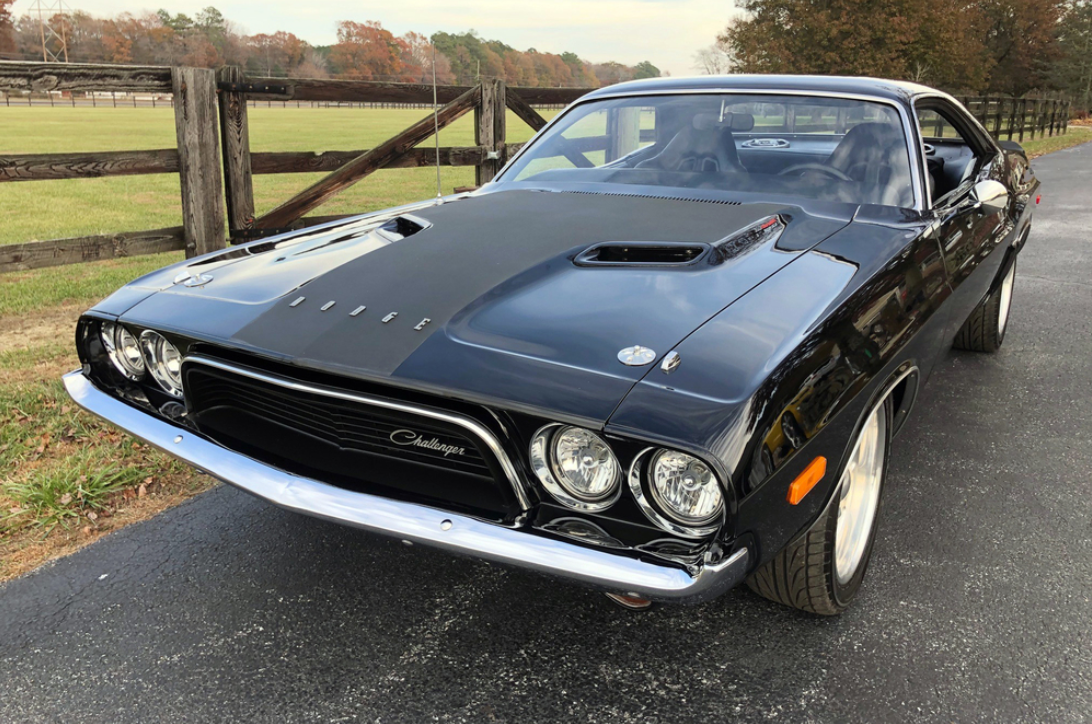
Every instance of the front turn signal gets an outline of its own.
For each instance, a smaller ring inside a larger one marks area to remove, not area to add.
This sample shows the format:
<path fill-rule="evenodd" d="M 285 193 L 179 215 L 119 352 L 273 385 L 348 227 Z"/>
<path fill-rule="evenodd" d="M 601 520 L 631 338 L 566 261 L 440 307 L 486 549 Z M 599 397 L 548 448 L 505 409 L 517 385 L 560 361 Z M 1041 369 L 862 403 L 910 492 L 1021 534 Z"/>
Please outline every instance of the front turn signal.
<path fill-rule="evenodd" d="M 787 500 L 791 505 L 798 505 L 803 499 L 825 475 L 827 462 L 825 457 L 821 456 L 815 458 L 791 484 L 788 491 Z"/>

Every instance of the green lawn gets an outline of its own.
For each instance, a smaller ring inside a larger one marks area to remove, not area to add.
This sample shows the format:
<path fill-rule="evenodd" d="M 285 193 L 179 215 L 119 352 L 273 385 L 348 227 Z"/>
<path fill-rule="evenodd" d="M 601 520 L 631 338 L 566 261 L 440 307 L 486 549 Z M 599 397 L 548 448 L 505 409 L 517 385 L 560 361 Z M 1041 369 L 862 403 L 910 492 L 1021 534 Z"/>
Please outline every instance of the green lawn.
<path fill-rule="evenodd" d="M 0 230 L 0 244 L 172 226 L 181 224 L 180 194 L 177 175 L 159 175 L 0 184 L 0 210 L 5 218 Z M 173 112 L 169 109 L 96 108 L 4 108 L 0 108 L 0 154 L 163 149 L 175 147 Z M 337 108 L 250 108 L 251 150 L 255 151 L 307 151 L 354 150 L 374 147 L 428 114 L 425 110 Z M 435 171 L 430 168 L 385 170 L 371 176 L 317 210 L 316 214 L 359 213 L 435 196 Z M 325 174 L 256 175 L 254 181 L 257 212 L 269 211 Z M 441 146 L 466 146 L 474 144 L 473 114 L 467 114 L 440 133 Z M 443 191 L 473 184 L 474 172 L 472 167 L 445 167 L 442 172 Z M 507 119 L 509 143 L 524 142 L 532 136 L 529 127 L 511 113 Z"/>

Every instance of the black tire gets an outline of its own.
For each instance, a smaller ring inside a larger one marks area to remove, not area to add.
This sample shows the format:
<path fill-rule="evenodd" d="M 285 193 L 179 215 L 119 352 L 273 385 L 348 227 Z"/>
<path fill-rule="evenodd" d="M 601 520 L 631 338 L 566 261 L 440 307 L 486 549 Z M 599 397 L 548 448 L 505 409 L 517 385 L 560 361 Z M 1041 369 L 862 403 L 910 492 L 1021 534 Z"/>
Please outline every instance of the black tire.
<path fill-rule="evenodd" d="M 975 309 L 968 318 L 954 339 L 953 345 L 956 349 L 988 353 L 994 353 L 1000 348 L 1004 340 L 1012 297 L 1012 291 L 1015 278 L 1016 261 L 1015 257 L 1005 269 L 998 282 L 990 293 Z M 1008 293 L 1004 293 L 1007 285 Z"/>
<path fill-rule="evenodd" d="M 760 568 L 747 579 L 747 584 L 753 591 L 766 598 L 781 604 L 815 614 L 831 616 L 842 613 L 857 595 L 867 570 L 880 517 L 890 449 L 892 409 L 891 399 L 887 396 L 881 404 L 884 421 L 884 449 L 879 494 L 873 519 L 863 554 L 853 575 L 844 583 L 840 583 L 835 572 L 835 543 L 838 520 L 841 483 L 837 486 L 827 507 L 811 527 Z M 857 445 L 862 431 L 857 432 L 850 455 Z"/>

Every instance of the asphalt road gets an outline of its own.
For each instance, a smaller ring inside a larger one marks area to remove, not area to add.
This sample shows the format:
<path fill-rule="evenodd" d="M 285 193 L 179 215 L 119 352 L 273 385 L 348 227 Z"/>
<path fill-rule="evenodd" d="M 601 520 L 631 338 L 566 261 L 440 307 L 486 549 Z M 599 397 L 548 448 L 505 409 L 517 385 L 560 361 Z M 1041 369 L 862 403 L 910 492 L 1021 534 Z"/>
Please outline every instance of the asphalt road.
<path fill-rule="evenodd" d="M 0 721 L 377 721 L 818 722 L 889 721 L 1080 722 L 1092 719 L 1092 277 L 1092 148 L 1090 144 L 1037 161 L 1046 199 L 1020 264 L 1010 329 L 1003 351 L 994 356 L 954 353 L 937 368 L 907 429 L 896 442 L 882 527 L 864 592 L 853 609 L 838 619 L 814 618 L 778 607 L 741 589 L 701 607 L 661 607 L 641 615 L 621 612 L 592 591 L 392 542 L 280 510 L 223 486 L 0 589 Z"/>

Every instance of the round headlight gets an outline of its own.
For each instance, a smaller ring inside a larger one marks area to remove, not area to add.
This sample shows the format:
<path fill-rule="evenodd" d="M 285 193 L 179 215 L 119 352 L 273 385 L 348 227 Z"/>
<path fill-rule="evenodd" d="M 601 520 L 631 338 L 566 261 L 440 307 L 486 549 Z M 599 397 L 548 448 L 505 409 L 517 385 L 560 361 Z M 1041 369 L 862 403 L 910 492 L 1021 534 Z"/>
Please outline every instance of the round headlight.
<path fill-rule="evenodd" d="M 698 459 L 683 453 L 664 450 L 656 454 L 649 467 L 652 497 L 665 514 L 684 525 L 697 526 L 711 522 L 723 509 L 723 497 L 715 476 L 708 466 Z"/>
<path fill-rule="evenodd" d="M 540 481 L 558 501 L 572 508 L 584 510 L 600 510 L 612 505 L 620 491 L 620 467 L 608 444 L 589 430 L 568 426 L 555 429 L 549 428 L 539 431 L 532 442 L 531 451 L 532 467 Z"/>
<path fill-rule="evenodd" d="M 153 377 L 162 389 L 173 396 L 181 398 L 183 394 L 182 378 L 181 374 L 182 356 L 177 348 L 159 333 L 151 330 L 147 330 L 141 334 L 140 340 L 148 367 Z"/>
<path fill-rule="evenodd" d="M 131 379 L 136 380 L 142 377 L 145 372 L 145 365 L 137 339 L 125 326 L 111 322 L 104 322 L 101 327 L 100 334 L 104 346 L 113 364 L 122 374 Z"/>

